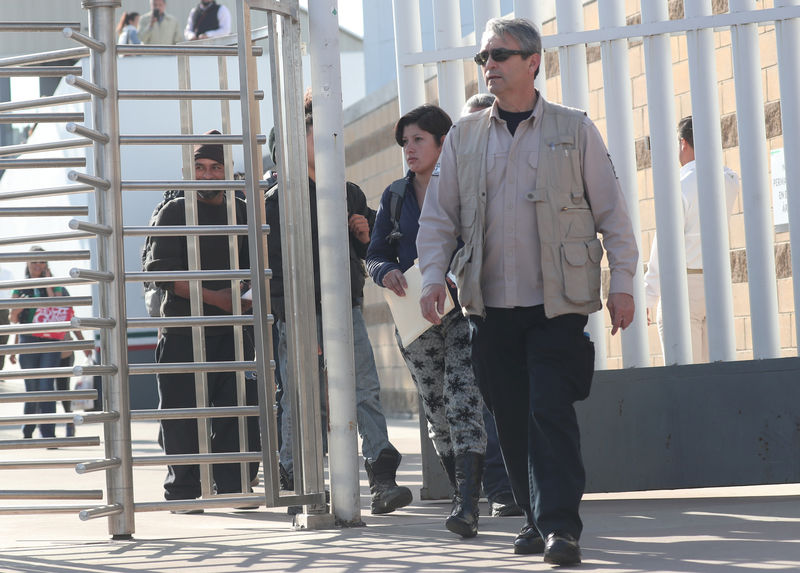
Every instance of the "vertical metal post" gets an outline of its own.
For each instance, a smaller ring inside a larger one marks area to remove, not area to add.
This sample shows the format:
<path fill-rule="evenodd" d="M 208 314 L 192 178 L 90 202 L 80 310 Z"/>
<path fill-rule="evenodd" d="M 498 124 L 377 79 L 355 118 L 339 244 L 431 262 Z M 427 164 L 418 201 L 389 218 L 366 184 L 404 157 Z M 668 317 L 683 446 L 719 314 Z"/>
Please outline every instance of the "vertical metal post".
<path fill-rule="evenodd" d="M 355 372 L 353 357 L 352 303 L 349 259 L 344 160 L 344 149 L 338 19 L 335 0 L 312 0 L 309 4 L 309 26 L 312 90 L 314 106 L 314 149 L 318 219 L 320 278 L 322 285 L 322 317 L 325 359 L 328 367 L 328 383 L 330 439 L 329 471 L 331 478 L 332 507 L 338 523 L 353 525 L 361 523 L 358 469 L 358 447 L 356 415 Z"/>
<path fill-rule="evenodd" d="M 480 49 L 482 36 L 486 23 L 491 19 L 501 16 L 500 0 L 473 1 L 473 14 L 475 37 L 476 52 Z M 477 65 L 477 75 L 478 91 L 482 93 L 487 93 L 487 88 L 481 67 Z"/>
<path fill-rule="evenodd" d="M 640 257 L 634 276 L 634 300 L 636 309 L 633 322 L 622 334 L 623 367 L 644 367 L 649 365 L 645 293 L 643 279 L 641 232 L 639 217 L 639 198 L 636 174 L 633 121 L 631 113 L 632 103 L 628 54 L 628 43 L 626 38 L 604 42 L 601 44 L 608 146 L 624 194 Z M 625 0 L 599 0 L 600 29 L 625 26 Z"/>
<path fill-rule="evenodd" d="M 437 80 L 440 106 L 452 118 L 459 117 L 465 101 L 465 83 L 463 62 L 459 60 L 437 62 Z M 435 43 L 437 49 L 444 49 L 461 46 L 460 8 L 457 0 L 434 0 L 433 5 L 434 11 Z"/>
<path fill-rule="evenodd" d="M 561 74 L 562 96 L 562 102 L 567 105 L 588 111 L 589 105 L 588 76 L 585 45 L 581 44 L 559 48 L 559 58 Z M 558 28 L 558 33 L 566 33 L 582 31 L 584 26 L 583 21 L 583 9 L 581 0 L 556 0 L 556 8 Z M 599 370 L 606 368 L 607 358 L 606 330 L 604 316 L 602 309 L 589 315 L 587 329 L 595 346 L 595 368 Z"/>
<path fill-rule="evenodd" d="M 106 97 L 92 96 L 93 128 L 109 136 L 108 143 L 94 143 L 94 175 L 109 181 L 111 185 L 107 190 L 96 189 L 96 219 L 98 224 L 110 226 L 113 230 L 111 236 L 97 235 L 97 267 L 99 271 L 112 272 L 116 280 L 98 283 L 98 309 L 100 317 L 112 317 L 117 321 L 114 328 L 100 330 L 100 344 L 103 363 L 117 366 L 117 374 L 102 376 L 104 411 L 119 412 L 118 421 L 104 423 L 106 458 L 120 458 L 120 466 L 107 470 L 106 475 L 108 505 L 121 504 L 123 512 L 109 516 L 109 532 L 114 539 L 129 539 L 135 531 L 134 519 L 127 339 L 127 326 L 122 206 L 120 166 L 117 67 L 115 24 L 115 9 L 121 6 L 121 0 L 82 0 L 82 7 L 89 10 L 89 25 L 91 37 L 105 45 L 105 51 L 90 50 L 91 82 L 108 90 Z"/>
<path fill-rule="evenodd" d="M 774 245 L 770 208 L 771 192 L 767 160 L 766 133 L 764 118 L 764 104 L 761 84 L 753 79 L 761 77 L 760 53 L 758 27 L 755 23 L 731 26 L 731 39 L 732 43 L 742 188 L 742 200 L 744 216 L 753 354 L 755 359 L 780 358 L 780 345 Z M 729 5 L 731 13 L 757 10 L 755 0 L 731 0 Z"/>
<path fill-rule="evenodd" d="M 277 484 L 273 479 L 277 469 L 277 430 L 271 415 L 275 392 L 273 373 L 270 363 L 272 352 L 272 330 L 267 320 L 270 309 L 269 287 L 264 277 L 267 254 L 266 236 L 261 231 L 264 220 L 264 203 L 259 185 L 262 166 L 260 146 L 256 144 L 255 136 L 260 130 L 260 121 L 255 93 L 257 86 L 257 68 L 252 52 L 250 9 L 245 0 L 236 0 L 239 74 L 245 180 L 245 192 L 247 196 L 248 234 L 248 244 L 250 260 L 254 340 L 256 360 L 256 374 L 258 382 L 259 415 L 262 440 L 262 459 L 264 467 L 265 489 L 268 496 L 277 490 Z M 274 18 L 270 13 L 270 38 L 274 43 Z M 273 96 L 277 88 L 273 81 Z"/>
<path fill-rule="evenodd" d="M 414 0 L 393 0 L 394 28 L 395 47 L 397 67 L 398 101 L 401 115 L 425 103 L 424 69 L 422 65 L 405 66 L 404 61 L 405 54 L 422 51 L 419 3 Z"/>
<path fill-rule="evenodd" d="M 647 95 L 655 210 L 658 238 L 657 244 L 659 261 L 661 269 L 660 279 L 663 320 L 665 365 L 680 364 L 690 364 L 692 360 L 685 250 L 683 228 L 683 211 L 678 173 L 677 140 L 676 129 L 673 123 L 675 116 L 670 37 L 665 34 L 644 37 Z M 653 23 L 668 20 L 667 4 L 661 0 L 641 0 L 642 23 Z"/>
<path fill-rule="evenodd" d="M 781 101 L 782 135 L 786 160 L 786 177 L 791 248 L 793 253 L 800 253 L 800 162 L 796 159 L 800 157 L 800 108 L 797 103 L 800 99 L 800 18 L 776 21 L 777 54 Z M 800 336 L 800 262 L 800 257 L 792 256 L 793 291 L 796 338 Z M 775 7 L 800 6 L 800 0 L 775 0 Z"/>
<path fill-rule="evenodd" d="M 736 353 L 730 268 L 728 221 L 724 184 L 714 39 L 714 30 L 710 28 L 686 31 L 693 115 L 694 143 L 698 189 L 702 190 L 698 195 L 701 228 L 703 267 L 708 331 L 714 334 L 709 337 L 709 357 L 712 362 L 736 360 Z M 683 0 L 686 17 L 711 16 L 711 0 Z"/>
<path fill-rule="evenodd" d="M 543 14 L 544 12 L 541 0 L 514 0 L 514 13 L 515 17 L 526 18 L 535 24 L 540 33 L 542 33 Z M 543 51 L 542 60 L 539 71 L 534 83 L 535 87 L 543 97 L 547 98 L 545 60 Z"/>

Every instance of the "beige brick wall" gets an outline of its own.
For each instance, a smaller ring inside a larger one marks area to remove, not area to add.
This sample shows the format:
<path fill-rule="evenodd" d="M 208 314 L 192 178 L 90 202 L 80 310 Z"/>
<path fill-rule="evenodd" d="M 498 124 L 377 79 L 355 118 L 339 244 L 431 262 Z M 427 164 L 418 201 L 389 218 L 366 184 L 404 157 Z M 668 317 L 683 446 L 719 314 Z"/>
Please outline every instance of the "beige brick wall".
<path fill-rule="evenodd" d="M 397 98 L 388 98 L 345 126 L 345 137 L 348 153 L 347 177 L 363 187 L 371 205 L 376 209 L 382 192 L 391 181 L 402 176 L 402 156 L 393 139 L 393 125 L 398 116 Z M 380 373 L 387 410 L 399 411 L 416 408 L 412 383 L 395 344 L 391 319 L 379 288 L 370 284 L 366 292 L 365 314 Z M 642 234 L 642 265 L 648 260 L 655 228 L 652 173 L 649 154 L 649 128 L 643 42 L 634 39 L 629 45 L 634 137 L 637 143 L 637 183 L 640 200 L 640 218 Z M 720 113 L 722 118 L 724 162 L 730 167 L 740 173 L 740 162 L 735 118 L 736 108 L 731 39 L 729 31 L 717 31 L 715 38 Z M 763 87 L 767 120 L 768 149 L 782 148 L 779 115 L 780 98 L 774 25 L 759 28 Z M 790 257 L 788 253 L 788 232 L 775 235 L 781 350 L 783 356 L 796 356 L 797 343 L 795 331 Z M 752 359 L 752 344 L 749 297 L 746 272 L 735 272 L 733 290 L 735 339 L 737 359 Z M 692 113 L 691 106 L 687 43 L 684 35 L 671 38 L 676 120 Z M 589 48 L 588 68 L 590 116 L 606 136 L 605 105 L 602 81 L 602 64 L 596 57 L 597 51 Z M 730 238 L 733 266 L 742 269 L 746 265 L 744 227 L 741 198 L 738 197 L 730 223 Z M 545 54 L 548 99 L 557 102 L 561 100 L 561 80 L 558 69 L 557 53 Z M 609 368 L 622 368 L 620 337 L 611 337 L 606 313 Z M 650 326 L 647 331 L 652 366 L 664 365 L 656 326 Z M 598 28 L 597 2 L 585 6 L 586 29 Z M 472 63 L 465 63 L 468 95 L 475 92 L 476 69 Z M 636 22 L 640 18 L 638 1 L 627 0 L 628 22 Z M 437 86 L 435 77 L 426 82 L 427 101 L 437 103 Z M 544 35 L 556 34 L 555 21 L 543 24 Z M 681 4 L 673 1 L 670 7 L 674 17 L 682 17 Z M 715 11 L 727 10 L 727 2 L 714 2 Z M 773 2 L 760 0 L 757 8 L 771 8 Z"/>

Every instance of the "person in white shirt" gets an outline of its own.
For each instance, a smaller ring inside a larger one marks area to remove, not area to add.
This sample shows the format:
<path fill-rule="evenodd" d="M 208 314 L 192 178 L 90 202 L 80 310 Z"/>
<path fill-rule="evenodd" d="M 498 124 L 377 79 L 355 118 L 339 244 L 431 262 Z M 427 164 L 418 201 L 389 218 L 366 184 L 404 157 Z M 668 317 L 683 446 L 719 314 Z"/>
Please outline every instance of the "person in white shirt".
<path fill-rule="evenodd" d="M 223 5 L 217 4 L 215 0 L 202 0 L 199 4 L 192 9 L 189 15 L 184 33 L 185 38 L 190 41 L 227 35 L 231 33 L 231 16 L 227 7 Z"/>
<path fill-rule="evenodd" d="M 678 125 L 681 194 L 684 218 L 684 237 L 686 256 L 693 362 L 701 363 L 709 360 L 701 239 L 697 178 L 693 138 L 692 117 L 688 116 L 680 121 Z M 660 297 L 660 277 L 656 236 L 653 241 L 645 280 L 648 324 L 656 321 L 663 350 L 664 346 L 662 312 Z M 724 179 L 727 211 L 730 218 L 740 187 L 739 176 L 732 170 L 724 167 Z"/>

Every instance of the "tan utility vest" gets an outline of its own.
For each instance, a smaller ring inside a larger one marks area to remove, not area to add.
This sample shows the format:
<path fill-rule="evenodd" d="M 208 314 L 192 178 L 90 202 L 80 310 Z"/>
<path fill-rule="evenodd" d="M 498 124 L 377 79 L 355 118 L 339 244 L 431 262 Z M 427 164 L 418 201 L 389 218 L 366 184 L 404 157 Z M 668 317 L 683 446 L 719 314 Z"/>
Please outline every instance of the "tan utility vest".
<path fill-rule="evenodd" d="M 535 203 L 540 243 L 545 315 L 550 318 L 567 313 L 589 314 L 602 308 L 600 296 L 600 265 L 604 250 L 597 237 L 593 214 L 584 192 L 580 156 L 581 125 L 585 114 L 581 111 L 543 101 L 543 105 L 536 189 L 527 194 L 526 199 Z M 447 136 L 454 138 L 459 189 L 461 236 L 465 245 L 455 256 L 450 267 L 457 279 L 458 295 L 464 314 L 485 315 L 481 284 L 484 251 L 486 208 L 486 172 L 490 114 L 488 110 L 461 120 Z"/>

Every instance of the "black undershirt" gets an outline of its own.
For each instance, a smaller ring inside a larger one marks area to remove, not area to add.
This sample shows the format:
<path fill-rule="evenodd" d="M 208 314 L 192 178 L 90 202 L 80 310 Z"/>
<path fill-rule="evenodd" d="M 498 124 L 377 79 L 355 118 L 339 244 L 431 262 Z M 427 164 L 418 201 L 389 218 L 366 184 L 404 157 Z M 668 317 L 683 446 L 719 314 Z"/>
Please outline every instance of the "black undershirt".
<path fill-rule="evenodd" d="M 508 112 L 498 107 L 499 117 L 505 121 L 508 129 L 512 136 L 515 134 L 516 129 L 520 123 L 532 115 L 533 110 L 529 110 L 521 112 Z"/>

